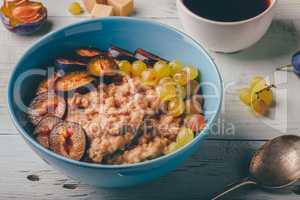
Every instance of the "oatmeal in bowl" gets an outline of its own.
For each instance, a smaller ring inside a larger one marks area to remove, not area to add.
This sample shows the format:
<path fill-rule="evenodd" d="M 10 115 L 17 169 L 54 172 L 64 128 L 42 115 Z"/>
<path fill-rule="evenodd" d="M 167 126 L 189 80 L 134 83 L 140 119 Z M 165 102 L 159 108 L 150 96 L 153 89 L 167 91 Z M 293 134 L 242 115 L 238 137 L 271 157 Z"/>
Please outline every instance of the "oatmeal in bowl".
<path fill-rule="evenodd" d="M 29 119 L 35 128 L 34 137 L 44 147 L 67 158 L 88 162 L 112 165 L 117 165 L 137 163 L 156 158 L 173 152 L 189 143 L 198 134 L 205 128 L 206 124 L 202 107 L 203 101 L 199 85 L 200 73 L 196 67 L 183 65 L 179 60 L 168 61 L 143 49 L 138 49 L 133 53 L 112 45 L 106 52 L 95 48 L 84 48 L 76 49 L 67 56 L 58 57 L 54 62 L 55 68 L 39 86 L 27 112 Z"/>
<path fill-rule="evenodd" d="M 112 17 L 92 20 L 87 20 L 67 26 L 52 32 L 38 41 L 20 58 L 11 74 L 8 84 L 7 97 L 8 109 L 13 123 L 24 140 L 44 161 L 67 176 L 86 184 L 102 187 L 127 187 L 151 181 L 175 169 L 196 151 L 201 155 L 207 146 L 201 144 L 214 125 L 220 112 L 223 95 L 222 79 L 217 67 L 204 48 L 187 35 L 171 27 L 150 20 Z"/>

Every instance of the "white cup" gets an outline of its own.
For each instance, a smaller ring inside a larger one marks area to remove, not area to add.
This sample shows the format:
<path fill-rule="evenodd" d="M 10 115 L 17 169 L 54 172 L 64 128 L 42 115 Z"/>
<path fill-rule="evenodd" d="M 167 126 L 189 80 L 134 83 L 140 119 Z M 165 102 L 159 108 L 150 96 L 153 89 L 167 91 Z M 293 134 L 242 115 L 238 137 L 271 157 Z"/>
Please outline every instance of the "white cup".
<path fill-rule="evenodd" d="M 268 8 L 265 11 L 254 17 L 246 20 L 230 22 L 225 22 L 215 21 L 207 19 L 195 14 L 191 11 L 184 5 L 183 0 L 177 0 L 177 4 L 178 14 L 182 24 L 185 31 L 195 39 L 207 48 L 212 51 L 229 53 L 236 52 L 247 48 L 254 44 L 261 39 L 268 29 L 272 21 L 274 12 L 275 5 L 278 0 L 270 0 L 272 1 Z"/>

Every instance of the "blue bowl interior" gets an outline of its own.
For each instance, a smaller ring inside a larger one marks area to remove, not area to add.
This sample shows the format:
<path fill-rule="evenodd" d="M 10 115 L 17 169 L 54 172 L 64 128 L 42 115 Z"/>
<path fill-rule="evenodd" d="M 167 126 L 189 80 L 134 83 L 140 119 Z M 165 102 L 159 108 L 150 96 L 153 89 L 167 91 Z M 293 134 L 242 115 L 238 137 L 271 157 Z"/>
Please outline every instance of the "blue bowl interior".
<path fill-rule="evenodd" d="M 100 20 L 92 20 L 69 26 L 44 37 L 31 48 L 22 58 L 17 65 L 12 75 L 9 83 L 8 98 L 9 106 L 12 117 L 16 125 L 23 135 L 31 135 L 32 128 L 24 112 L 17 104 L 24 102 L 25 106 L 29 104 L 40 81 L 45 78 L 45 72 L 39 69 L 45 69 L 52 64 L 55 58 L 75 49 L 84 46 L 90 46 L 99 48 L 105 51 L 112 44 L 133 52 L 138 48 L 142 48 L 169 60 L 178 59 L 187 64 L 192 64 L 198 67 L 201 72 L 201 89 L 205 99 L 204 108 L 208 126 L 209 128 L 219 111 L 222 99 L 222 84 L 220 76 L 215 65 L 205 51 L 193 40 L 187 36 L 173 29 L 154 22 L 134 19 L 120 18 L 109 18 Z M 29 76 L 25 76 L 24 80 L 20 81 L 20 77 L 25 73 L 32 69 L 36 69 L 35 73 Z M 38 145 L 32 138 L 27 138 L 31 144 Z"/>

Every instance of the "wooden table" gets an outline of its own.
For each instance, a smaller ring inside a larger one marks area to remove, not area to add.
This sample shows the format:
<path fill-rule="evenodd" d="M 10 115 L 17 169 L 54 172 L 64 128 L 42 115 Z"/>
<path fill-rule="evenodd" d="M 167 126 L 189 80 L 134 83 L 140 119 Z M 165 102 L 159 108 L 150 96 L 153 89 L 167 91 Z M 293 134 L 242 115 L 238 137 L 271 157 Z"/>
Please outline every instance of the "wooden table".
<path fill-rule="evenodd" d="M 211 52 L 225 80 L 225 97 L 222 112 L 219 120 L 209 137 L 205 140 L 199 150 L 182 166 L 175 171 L 147 185 L 125 189 L 99 189 L 75 182 L 53 169 L 36 156 L 24 142 L 12 124 L 8 113 L 6 101 L 6 88 L 9 75 L 14 65 L 31 44 L 47 32 L 55 30 L 65 25 L 88 19 L 87 15 L 76 17 L 70 15 L 67 11 L 67 7 L 72 0 L 43 0 L 49 11 L 49 24 L 39 33 L 32 36 L 18 36 L 8 32 L 0 25 L 0 95 L 0 156 L 0 199 L 129 199 L 208 199 L 213 193 L 218 191 L 228 184 L 246 175 L 249 159 L 253 152 L 257 148 L 267 140 L 282 134 L 295 134 L 300 135 L 300 119 L 298 115 L 300 96 L 300 79 L 292 73 L 274 72 L 275 67 L 289 63 L 291 54 L 300 48 L 300 0 L 278 0 L 278 6 L 275 19 L 270 29 L 263 39 L 251 48 L 235 54 L 220 54 Z M 245 86 L 253 75 L 263 75 L 268 77 L 279 86 L 276 92 L 276 106 L 272 110 L 273 115 L 267 118 L 257 117 L 250 112 L 248 108 L 241 104 L 238 97 L 238 89 Z M 175 0 L 136 0 L 136 10 L 134 17 L 149 19 L 161 22 L 182 29 L 177 17 Z M 266 191 L 253 187 L 249 187 L 231 194 L 224 199 L 232 200 L 245 199 L 261 200 L 272 199 L 284 199 L 291 200 L 300 199 L 300 186 L 277 192 Z M 39 181 L 32 181 L 27 178 L 31 175 L 39 176 Z"/>

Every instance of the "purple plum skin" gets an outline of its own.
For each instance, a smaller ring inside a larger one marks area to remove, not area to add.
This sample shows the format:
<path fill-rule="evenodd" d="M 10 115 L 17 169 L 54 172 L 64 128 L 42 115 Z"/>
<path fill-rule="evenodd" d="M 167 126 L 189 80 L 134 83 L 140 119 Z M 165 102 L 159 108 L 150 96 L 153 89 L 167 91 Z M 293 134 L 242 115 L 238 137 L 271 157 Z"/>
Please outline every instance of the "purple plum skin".
<path fill-rule="evenodd" d="M 292 61 L 293 69 L 294 73 L 298 75 L 299 77 L 300 75 L 300 51 L 296 52 L 292 57 Z"/>
<path fill-rule="evenodd" d="M 116 60 L 128 60 L 129 62 L 133 62 L 137 60 L 132 53 L 128 51 L 121 48 L 115 46 L 111 46 L 108 50 L 108 55 Z"/>
<path fill-rule="evenodd" d="M 54 64 L 55 64 L 57 71 L 63 71 L 65 73 L 76 71 L 86 71 L 88 63 L 84 63 L 79 61 L 67 59 L 63 58 L 64 59 L 56 59 Z M 65 63 L 59 60 L 64 60 L 69 62 L 70 63 Z M 80 63 L 82 64 L 79 64 Z"/>
<path fill-rule="evenodd" d="M 10 31 L 17 34 L 22 35 L 27 35 L 32 34 L 37 31 L 43 26 L 47 19 L 47 10 L 48 9 L 44 8 L 44 14 L 42 18 L 38 21 L 33 23 L 21 24 L 18 25 L 14 27 L 10 25 L 9 18 L 7 17 L 1 12 L 0 13 L 1 20 L 4 26 Z"/>

